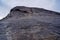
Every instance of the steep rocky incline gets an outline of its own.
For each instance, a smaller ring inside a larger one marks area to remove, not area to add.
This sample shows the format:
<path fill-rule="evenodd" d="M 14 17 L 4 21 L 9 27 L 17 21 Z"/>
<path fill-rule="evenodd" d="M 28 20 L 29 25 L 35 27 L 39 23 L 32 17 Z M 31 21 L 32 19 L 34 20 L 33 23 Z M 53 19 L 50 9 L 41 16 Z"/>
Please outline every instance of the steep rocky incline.
<path fill-rule="evenodd" d="M 60 40 L 60 13 L 52 11 L 51 11 L 41 8 L 28 7 L 22 6 L 17 6 L 13 8 L 12 8 L 10 12 L 6 17 L 1 20 L 0 21 L 0 40 Z"/>

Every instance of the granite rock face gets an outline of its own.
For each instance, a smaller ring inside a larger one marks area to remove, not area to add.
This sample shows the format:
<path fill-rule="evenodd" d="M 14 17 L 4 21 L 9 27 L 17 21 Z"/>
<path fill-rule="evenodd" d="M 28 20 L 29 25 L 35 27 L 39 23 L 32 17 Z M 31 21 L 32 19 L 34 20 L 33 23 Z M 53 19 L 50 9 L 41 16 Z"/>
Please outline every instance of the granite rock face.
<path fill-rule="evenodd" d="M 44 9 L 40 8 L 28 7 L 21 6 L 17 6 L 12 9 L 11 10 L 9 14 L 4 18 L 1 20 L 0 21 L 0 40 L 60 40 L 60 13 L 51 11 Z"/>

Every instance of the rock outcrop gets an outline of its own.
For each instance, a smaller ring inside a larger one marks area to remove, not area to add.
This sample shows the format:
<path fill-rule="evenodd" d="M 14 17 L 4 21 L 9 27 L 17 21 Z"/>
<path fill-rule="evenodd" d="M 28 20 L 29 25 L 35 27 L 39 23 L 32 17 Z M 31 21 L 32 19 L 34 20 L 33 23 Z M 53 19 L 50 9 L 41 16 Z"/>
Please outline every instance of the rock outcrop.
<path fill-rule="evenodd" d="M 44 9 L 40 8 L 28 7 L 21 6 L 17 6 L 13 8 L 12 8 L 10 12 L 6 17 L 1 20 L 0 21 L 0 40 L 60 40 L 60 13 L 52 11 L 51 11 Z"/>

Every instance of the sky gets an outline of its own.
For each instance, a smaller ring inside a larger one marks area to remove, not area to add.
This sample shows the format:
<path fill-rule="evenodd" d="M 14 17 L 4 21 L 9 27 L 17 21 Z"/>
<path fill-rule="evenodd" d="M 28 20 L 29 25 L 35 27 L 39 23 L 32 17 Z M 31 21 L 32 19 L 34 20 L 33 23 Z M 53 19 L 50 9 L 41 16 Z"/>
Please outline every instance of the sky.
<path fill-rule="evenodd" d="M 60 12 L 60 0 L 0 0 L 0 19 L 1 19 L 7 16 L 10 11 L 10 9 L 11 9 L 16 6 L 21 6 L 34 7 L 43 8 L 48 10 L 57 11 L 55 12 Z"/>

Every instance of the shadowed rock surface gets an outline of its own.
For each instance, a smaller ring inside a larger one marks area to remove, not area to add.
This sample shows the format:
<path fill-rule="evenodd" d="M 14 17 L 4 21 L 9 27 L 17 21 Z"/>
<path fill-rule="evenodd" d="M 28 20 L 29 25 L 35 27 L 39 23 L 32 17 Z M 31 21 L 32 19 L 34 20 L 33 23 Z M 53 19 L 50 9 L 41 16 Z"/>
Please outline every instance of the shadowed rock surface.
<path fill-rule="evenodd" d="M 1 20 L 0 21 L 0 40 L 60 40 L 60 13 L 47 10 L 41 8 L 27 7 L 21 6 L 17 6 L 12 9 L 11 10 L 9 14 L 4 18 Z"/>

